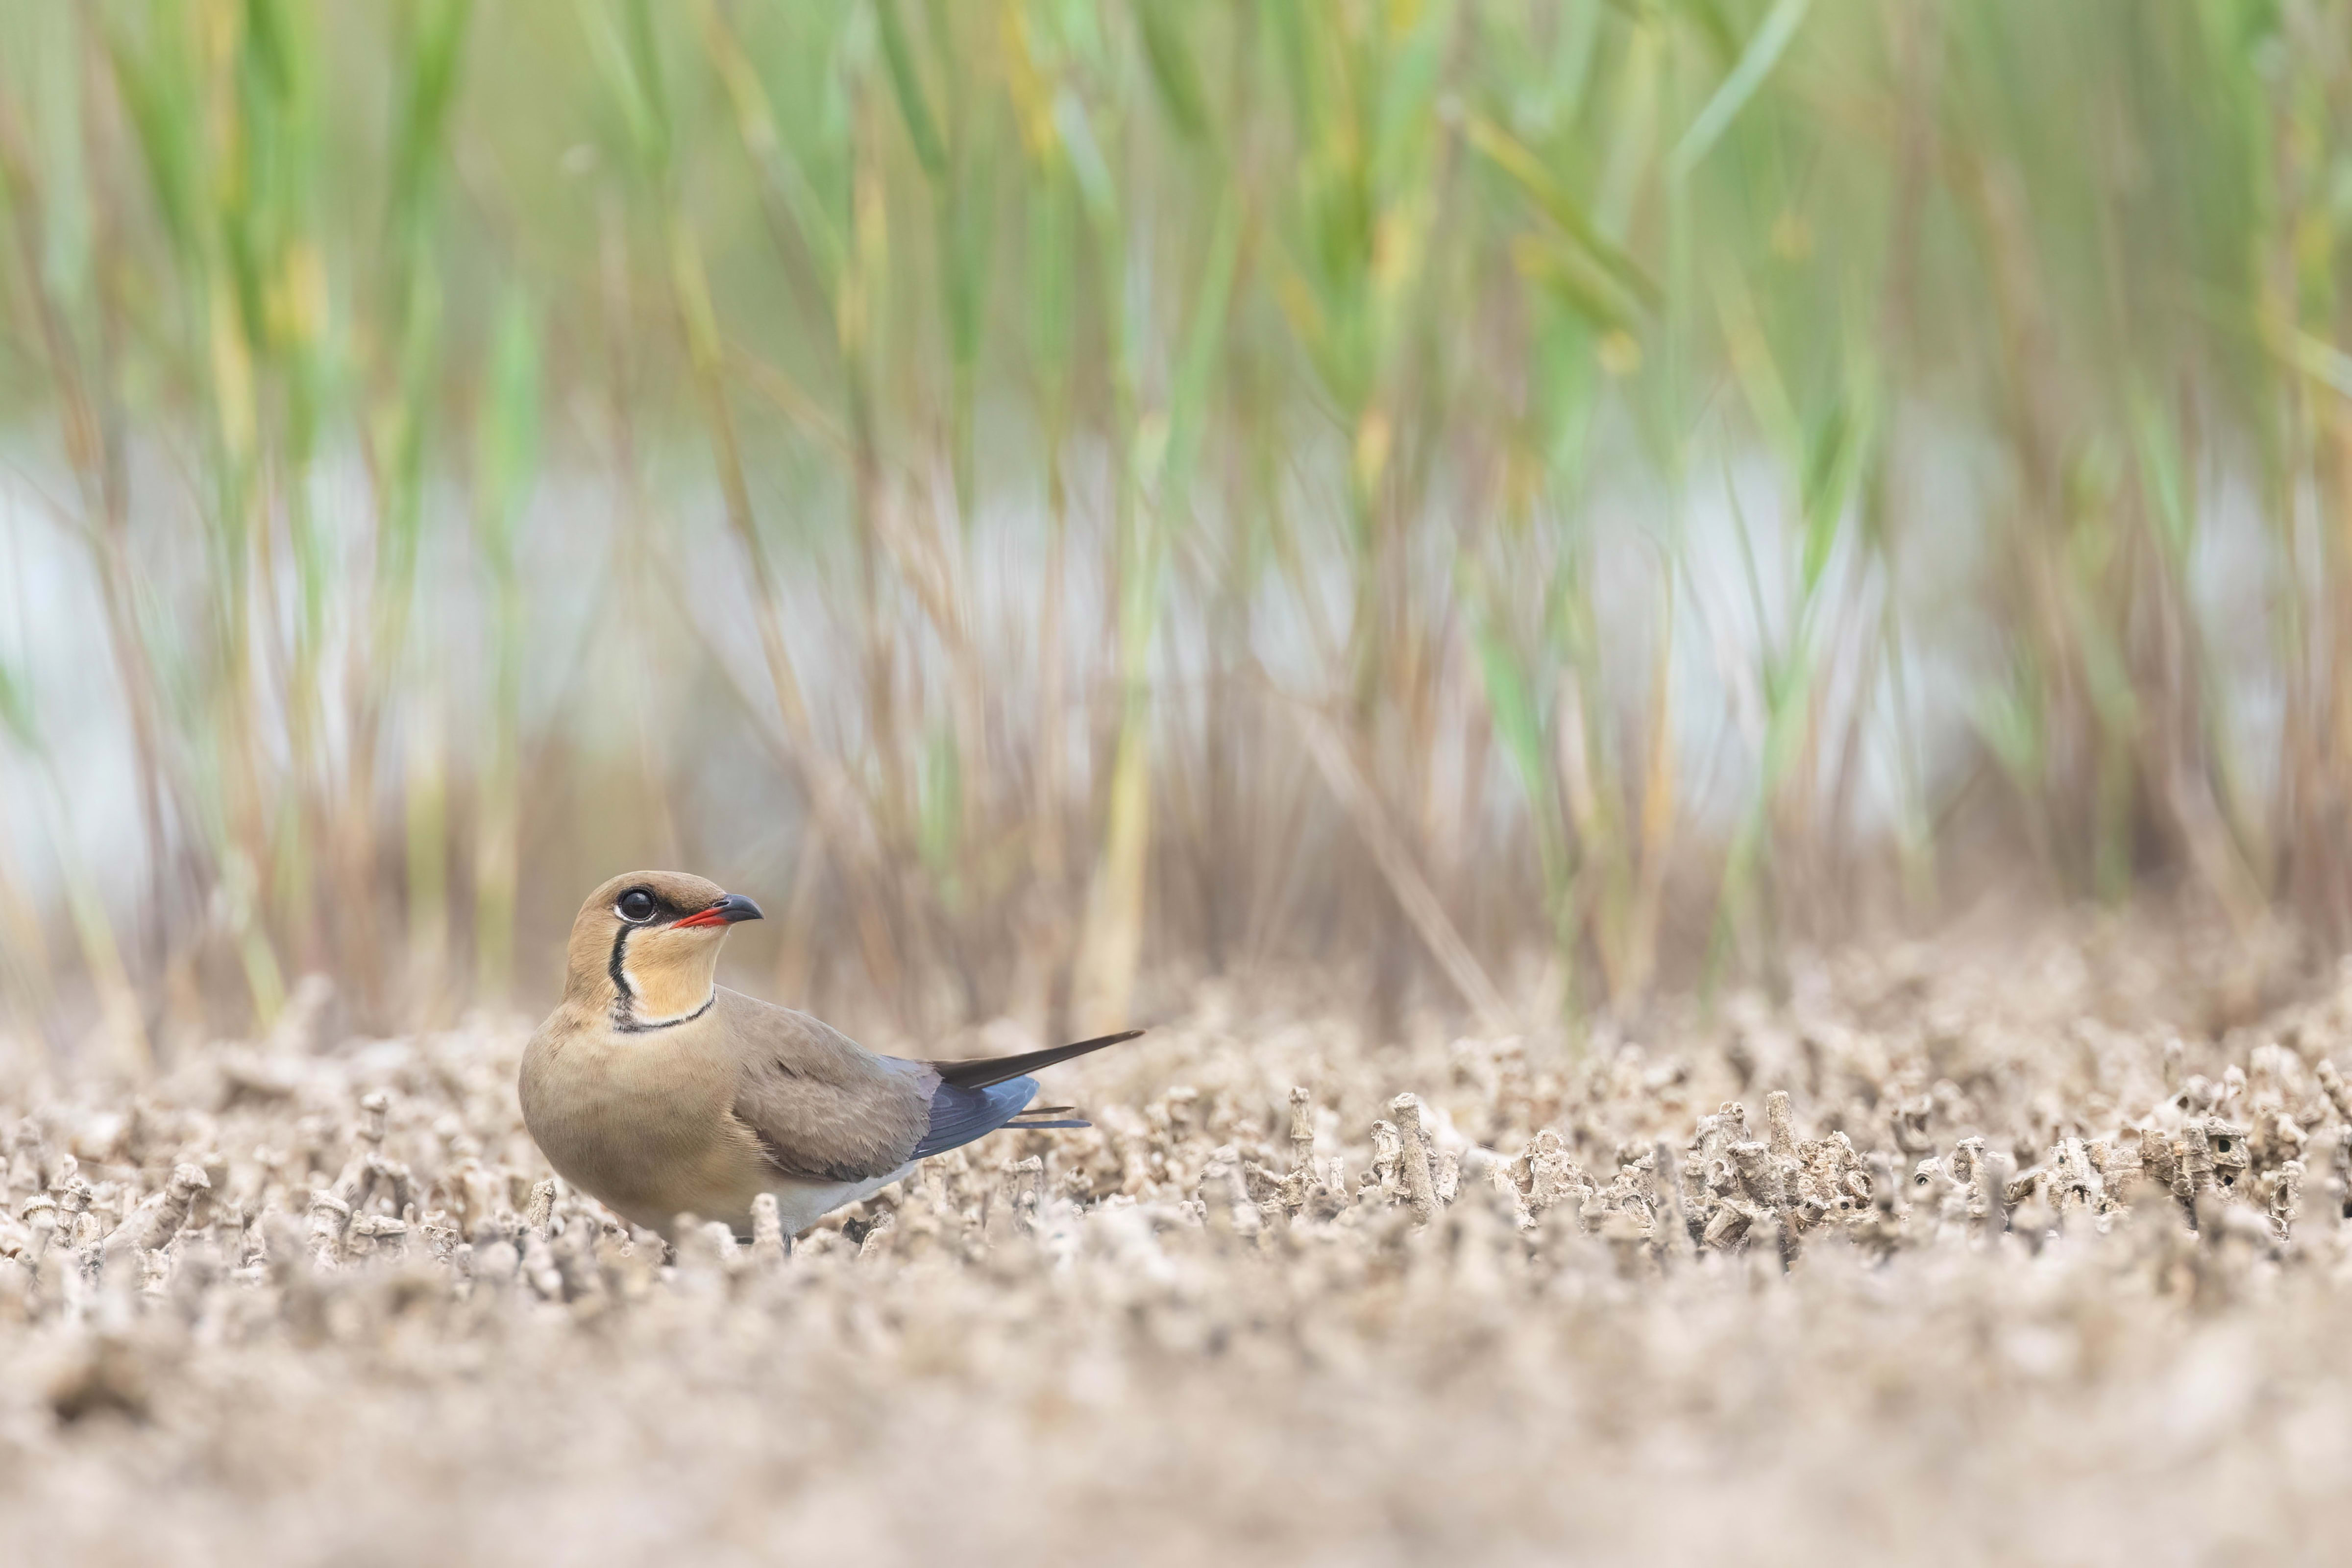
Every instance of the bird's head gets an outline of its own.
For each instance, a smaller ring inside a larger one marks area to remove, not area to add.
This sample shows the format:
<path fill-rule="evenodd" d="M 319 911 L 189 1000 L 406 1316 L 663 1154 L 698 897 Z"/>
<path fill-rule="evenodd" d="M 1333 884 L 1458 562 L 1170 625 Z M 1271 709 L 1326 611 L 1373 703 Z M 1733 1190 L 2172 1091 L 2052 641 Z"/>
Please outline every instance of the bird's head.
<path fill-rule="evenodd" d="M 719 947 L 731 924 L 762 917 L 757 904 L 698 876 L 668 872 L 637 872 L 612 878 L 589 895 L 577 916 L 568 947 L 567 998 L 609 1014 L 616 1027 L 625 1030 L 653 1030 L 685 1021 L 709 1006 L 715 995 L 715 970 Z"/>

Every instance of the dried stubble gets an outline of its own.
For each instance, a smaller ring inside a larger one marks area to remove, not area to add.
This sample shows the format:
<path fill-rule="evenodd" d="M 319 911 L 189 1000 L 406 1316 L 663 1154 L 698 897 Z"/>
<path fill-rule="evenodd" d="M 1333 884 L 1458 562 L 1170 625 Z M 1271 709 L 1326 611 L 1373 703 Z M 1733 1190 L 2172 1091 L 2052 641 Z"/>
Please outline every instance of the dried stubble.
<path fill-rule="evenodd" d="M 872 1561 L 1390 1562 L 1474 1552 L 1489 1562 L 1729 1549 L 1774 1563 L 1860 1551 L 1908 1561 L 2204 1562 L 2210 1548 L 2293 1553 L 2343 1521 L 2352 1354 L 2338 1329 L 2347 1269 L 2347 1087 L 2331 1061 L 2352 1051 L 2352 985 L 2208 1045 L 2174 1035 L 2201 981 L 2179 973 L 2143 1016 L 2115 1017 L 2116 954 L 2058 942 L 2029 966 L 1944 950 L 1843 960 L 1802 979 L 1786 1008 L 1753 1001 L 1578 1057 L 1544 1040 L 1423 1040 L 1382 1051 L 1344 1025 L 1272 1019 L 1245 1031 L 1204 1014 L 1073 1076 L 1101 1125 L 958 1151 L 786 1252 L 766 1215 L 751 1245 L 697 1230 L 673 1258 L 547 1178 L 514 1111 L 512 1030 L 213 1051 L 149 1095 L 0 1088 L 8 1127 L 0 1237 L 0 1508 L 17 1562 L 535 1561 L 754 1561 L 783 1543 Z"/>

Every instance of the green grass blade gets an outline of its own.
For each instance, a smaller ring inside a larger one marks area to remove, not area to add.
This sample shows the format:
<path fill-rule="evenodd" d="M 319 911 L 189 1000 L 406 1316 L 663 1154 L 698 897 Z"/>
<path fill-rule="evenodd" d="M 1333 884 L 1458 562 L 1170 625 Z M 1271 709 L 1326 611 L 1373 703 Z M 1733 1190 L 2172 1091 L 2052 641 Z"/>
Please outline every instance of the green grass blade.
<path fill-rule="evenodd" d="M 948 162 L 947 149 L 929 104 L 896 0 L 873 0 L 888 77 L 902 120 L 923 171 L 935 182 L 945 179 Z"/>
<path fill-rule="evenodd" d="M 1811 0 L 1778 0 L 1742 50 L 1739 58 L 1677 143 L 1669 160 L 1669 175 L 1677 182 L 1685 180 L 1708 153 L 1767 78 L 1796 35 L 1811 9 Z"/>

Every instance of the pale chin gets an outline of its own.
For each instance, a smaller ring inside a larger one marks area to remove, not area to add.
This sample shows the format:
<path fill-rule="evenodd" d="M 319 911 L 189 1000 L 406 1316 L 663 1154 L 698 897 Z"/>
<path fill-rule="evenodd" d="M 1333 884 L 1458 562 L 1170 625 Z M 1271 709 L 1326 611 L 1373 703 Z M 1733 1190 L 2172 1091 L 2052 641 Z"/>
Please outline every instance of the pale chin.
<path fill-rule="evenodd" d="M 676 1010 L 656 1012 L 648 1006 L 646 988 L 631 966 L 624 962 L 622 972 L 628 984 L 631 998 L 626 1004 L 627 1018 L 631 1025 L 641 1030 L 657 1029 L 688 1020 L 706 1011 L 716 998 L 715 975 L 703 994 L 688 1006 Z"/>

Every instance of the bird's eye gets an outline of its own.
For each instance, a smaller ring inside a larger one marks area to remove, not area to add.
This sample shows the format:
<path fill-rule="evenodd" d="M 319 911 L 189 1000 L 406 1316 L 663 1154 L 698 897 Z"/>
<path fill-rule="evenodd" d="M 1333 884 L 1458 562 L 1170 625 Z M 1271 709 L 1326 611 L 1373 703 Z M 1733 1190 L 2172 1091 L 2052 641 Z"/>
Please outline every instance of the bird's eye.
<path fill-rule="evenodd" d="M 622 894 L 614 908 L 622 919 L 632 924 L 644 924 L 652 920 L 656 909 L 656 901 L 650 892 L 643 888 L 633 888 Z"/>

